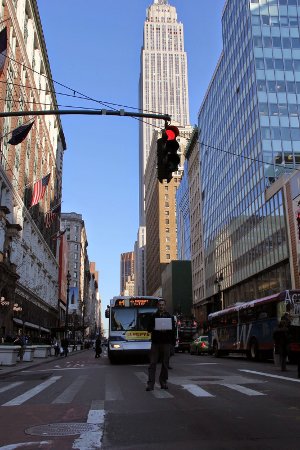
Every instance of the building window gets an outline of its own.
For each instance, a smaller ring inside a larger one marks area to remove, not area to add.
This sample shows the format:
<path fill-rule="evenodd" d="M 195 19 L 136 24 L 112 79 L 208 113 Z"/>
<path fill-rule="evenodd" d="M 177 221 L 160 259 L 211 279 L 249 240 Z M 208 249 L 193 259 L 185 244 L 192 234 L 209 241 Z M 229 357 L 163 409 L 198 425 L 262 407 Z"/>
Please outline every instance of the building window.
<path fill-rule="evenodd" d="M 165 224 L 169 224 L 169 219 L 165 219 Z"/>
<path fill-rule="evenodd" d="M 170 254 L 166 254 L 166 259 L 170 259 Z"/>
<path fill-rule="evenodd" d="M 74 269 L 77 269 L 78 267 L 78 263 L 76 261 L 74 264 Z"/>
<path fill-rule="evenodd" d="M 78 254 L 76 253 L 74 253 L 74 259 L 78 259 Z"/>
<path fill-rule="evenodd" d="M 74 278 L 77 278 L 77 272 L 74 271 L 74 276 L 73 274 Z"/>

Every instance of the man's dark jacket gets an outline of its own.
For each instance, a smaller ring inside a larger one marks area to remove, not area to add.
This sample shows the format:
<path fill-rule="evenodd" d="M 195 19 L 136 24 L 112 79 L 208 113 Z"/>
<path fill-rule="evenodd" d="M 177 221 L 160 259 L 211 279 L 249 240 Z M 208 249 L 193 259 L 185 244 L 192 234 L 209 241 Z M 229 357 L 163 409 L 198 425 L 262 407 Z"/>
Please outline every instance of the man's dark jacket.
<path fill-rule="evenodd" d="M 174 345 L 175 341 L 175 322 L 173 317 L 167 312 L 166 311 L 161 314 L 160 314 L 158 310 L 157 312 L 153 314 L 149 321 L 149 325 L 148 326 L 147 331 L 151 333 L 151 340 L 153 343 L 160 344 L 170 344 Z M 171 318 L 172 320 L 172 330 L 155 330 L 155 318 Z"/>

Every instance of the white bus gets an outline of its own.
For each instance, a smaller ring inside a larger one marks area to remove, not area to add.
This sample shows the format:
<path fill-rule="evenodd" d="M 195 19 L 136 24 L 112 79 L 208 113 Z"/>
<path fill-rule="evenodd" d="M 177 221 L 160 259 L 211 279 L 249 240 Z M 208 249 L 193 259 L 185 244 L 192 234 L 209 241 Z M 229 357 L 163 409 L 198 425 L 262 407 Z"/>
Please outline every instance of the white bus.
<path fill-rule="evenodd" d="M 141 296 L 137 297 L 131 296 L 116 296 L 111 300 L 109 305 L 106 310 L 105 315 L 109 320 L 108 353 L 109 360 L 113 363 L 121 359 L 121 357 L 130 355 L 137 356 L 148 356 L 151 346 L 151 334 L 147 331 L 149 320 L 152 314 L 157 312 L 159 297 Z"/>

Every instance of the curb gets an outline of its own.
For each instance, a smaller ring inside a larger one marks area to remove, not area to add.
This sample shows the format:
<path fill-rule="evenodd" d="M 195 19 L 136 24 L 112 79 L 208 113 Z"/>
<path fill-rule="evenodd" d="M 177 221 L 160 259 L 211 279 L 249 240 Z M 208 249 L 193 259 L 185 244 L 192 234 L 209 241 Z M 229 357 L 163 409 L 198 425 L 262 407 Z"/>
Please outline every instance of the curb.
<path fill-rule="evenodd" d="M 51 356 L 47 358 L 38 362 L 33 362 L 28 364 L 24 361 L 22 367 L 18 367 L 18 365 L 9 367 L 10 366 L 0 366 L 0 379 L 6 378 L 5 377 L 13 374 L 31 368 L 39 367 L 39 366 L 53 362 L 59 360 L 64 359 L 66 358 L 61 356 L 55 357 L 51 357 Z M 81 353 L 89 349 L 82 349 L 68 354 L 68 357 Z M 4 368 L 5 372 L 1 373 L 1 372 Z"/>

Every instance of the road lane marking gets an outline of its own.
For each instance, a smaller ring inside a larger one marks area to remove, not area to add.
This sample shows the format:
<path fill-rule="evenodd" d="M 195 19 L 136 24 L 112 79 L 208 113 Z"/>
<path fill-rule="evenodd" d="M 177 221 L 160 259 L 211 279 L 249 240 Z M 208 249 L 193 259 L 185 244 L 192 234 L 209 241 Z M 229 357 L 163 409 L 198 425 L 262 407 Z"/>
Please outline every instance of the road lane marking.
<path fill-rule="evenodd" d="M 44 382 L 33 388 L 21 395 L 2 405 L 3 406 L 17 406 L 22 404 L 31 398 L 35 396 L 55 382 L 62 377 L 60 376 L 54 376 Z"/>
<path fill-rule="evenodd" d="M 0 393 L 2 393 L 13 388 L 18 386 L 24 383 L 25 382 L 21 381 L 19 382 L 15 382 L 10 384 L 10 385 L 0 388 Z"/>
<path fill-rule="evenodd" d="M 105 379 L 105 400 L 108 401 L 120 401 L 124 400 L 124 398 L 119 381 L 110 374 L 106 374 Z"/>
<path fill-rule="evenodd" d="M 246 387 L 238 384 L 231 384 L 221 383 L 221 385 L 227 387 L 231 389 L 239 392 L 246 395 L 251 396 L 262 396 L 266 394 L 260 392 Z"/>
<path fill-rule="evenodd" d="M 267 373 L 255 371 L 243 369 L 239 369 L 239 371 L 250 373 L 267 377 L 286 380 L 293 382 L 300 383 L 300 379 L 291 378 L 284 376 L 279 375 L 275 375 Z"/>
<path fill-rule="evenodd" d="M 186 384 L 182 385 L 182 387 L 193 395 L 197 397 L 215 397 L 215 396 L 206 391 L 197 385 L 191 384 Z"/>
<path fill-rule="evenodd" d="M 31 450 L 33 447 L 40 446 L 37 448 L 41 448 L 43 446 L 47 446 L 49 450 L 49 445 L 52 445 L 53 441 L 45 441 L 37 442 L 39 441 L 36 441 L 32 442 L 27 442 L 12 444 L 0 447 L 0 450 L 14 450 L 19 448 L 30 447 Z"/>
<path fill-rule="evenodd" d="M 174 396 L 167 390 L 161 389 L 160 385 L 157 382 L 155 385 L 155 389 L 152 391 L 151 391 L 154 397 L 158 399 L 174 398 Z"/>
<path fill-rule="evenodd" d="M 81 387 L 85 382 L 87 379 L 87 375 L 83 376 L 79 376 L 68 388 L 64 390 L 65 391 L 54 400 L 53 399 L 52 404 L 62 404 L 71 403 L 75 396 L 79 391 Z"/>
<path fill-rule="evenodd" d="M 105 415 L 104 404 L 103 400 L 92 401 L 91 407 L 88 414 L 87 423 L 92 424 L 98 425 L 98 430 L 81 433 L 81 435 L 73 442 L 72 449 L 80 450 L 95 449 L 100 449 L 103 436 Z"/>
<path fill-rule="evenodd" d="M 161 389 L 160 385 L 159 383 L 155 383 L 155 388 L 152 392 L 153 396 L 159 399 L 168 398 L 173 398 L 174 396 L 167 390 Z M 148 377 L 145 372 L 134 372 L 135 376 L 146 386 L 148 379 Z"/>

